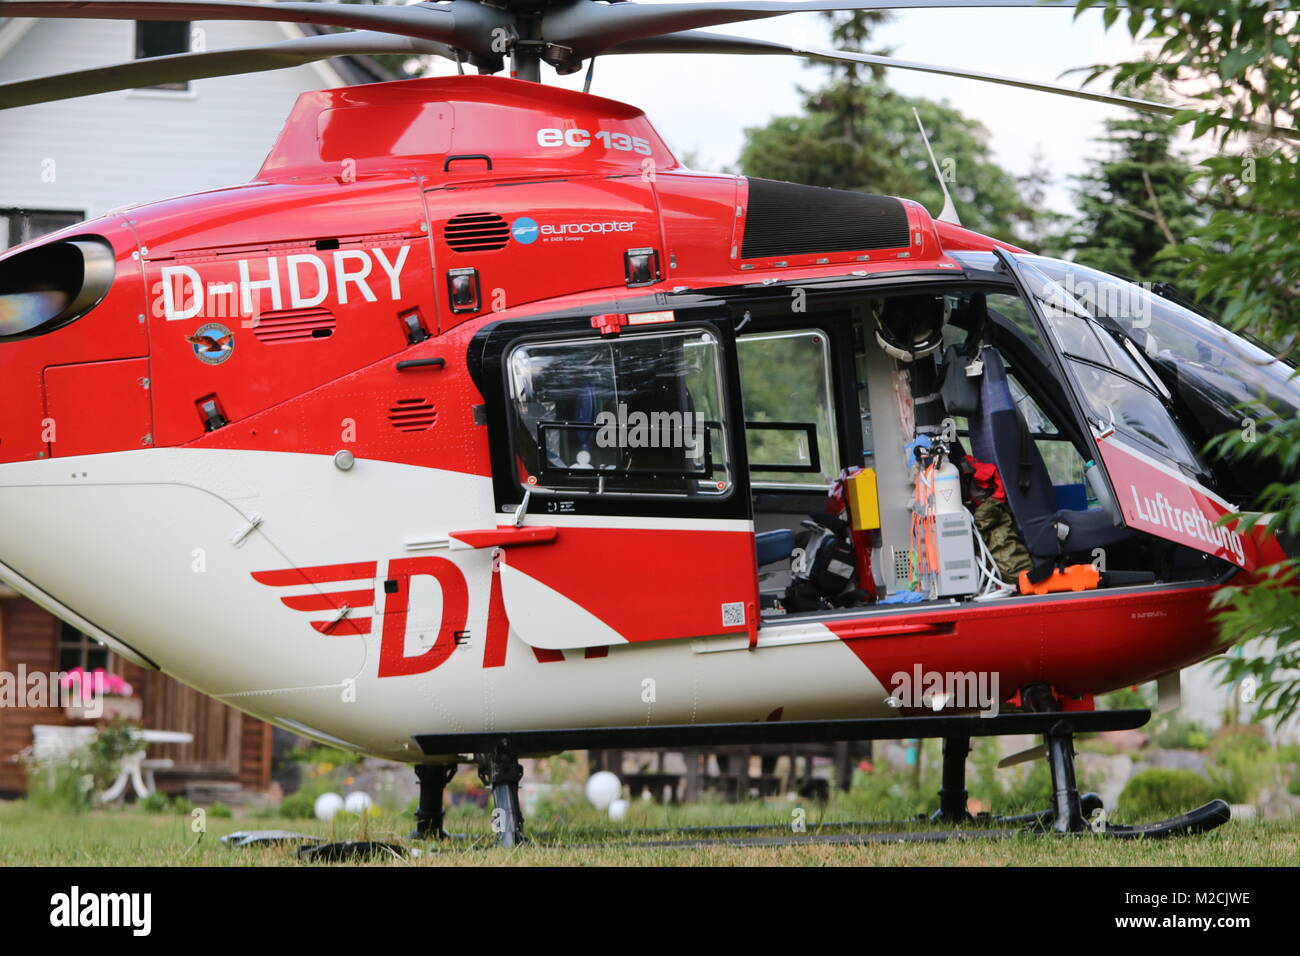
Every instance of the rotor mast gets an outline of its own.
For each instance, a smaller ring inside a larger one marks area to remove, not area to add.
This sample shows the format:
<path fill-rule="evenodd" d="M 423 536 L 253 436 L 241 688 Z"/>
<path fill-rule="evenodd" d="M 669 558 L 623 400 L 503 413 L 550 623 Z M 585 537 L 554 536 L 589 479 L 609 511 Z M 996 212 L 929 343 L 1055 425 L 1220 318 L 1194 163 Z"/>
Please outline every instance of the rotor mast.
<path fill-rule="evenodd" d="M 516 35 L 510 48 L 511 75 L 518 79 L 537 83 L 541 82 L 541 56 L 543 45 L 541 23 L 544 9 L 540 7 L 536 9 L 514 9 Z"/>

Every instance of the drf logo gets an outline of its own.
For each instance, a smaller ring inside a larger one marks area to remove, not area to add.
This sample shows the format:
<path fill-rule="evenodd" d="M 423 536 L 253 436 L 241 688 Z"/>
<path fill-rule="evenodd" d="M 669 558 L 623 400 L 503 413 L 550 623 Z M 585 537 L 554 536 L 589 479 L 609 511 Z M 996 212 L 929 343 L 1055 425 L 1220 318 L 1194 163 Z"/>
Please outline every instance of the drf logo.
<path fill-rule="evenodd" d="M 316 631 L 330 636 L 371 634 L 377 590 L 384 594 L 378 673 L 379 678 L 416 675 L 433 670 L 445 662 L 457 648 L 457 635 L 465 633 L 469 600 L 467 583 L 461 569 L 449 559 L 430 556 L 389 560 L 385 578 L 376 579 L 378 561 L 256 572 L 251 576 L 261 584 L 279 588 L 292 588 L 305 592 L 282 595 L 280 599 L 287 607 L 323 618 L 309 622 Z M 436 636 L 430 645 L 418 653 L 407 654 L 407 636 L 413 588 L 436 588 L 441 591 L 441 618 L 436 627 Z"/>

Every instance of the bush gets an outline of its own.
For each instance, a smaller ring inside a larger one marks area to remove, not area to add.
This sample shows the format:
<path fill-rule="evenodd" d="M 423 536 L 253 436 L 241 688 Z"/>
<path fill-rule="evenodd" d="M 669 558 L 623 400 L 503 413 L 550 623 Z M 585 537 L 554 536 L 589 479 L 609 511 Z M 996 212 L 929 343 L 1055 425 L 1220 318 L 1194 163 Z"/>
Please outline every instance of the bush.
<path fill-rule="evenodd" d="M 93 774 L 88 771 L 88 760 L 82 755 L 71 755 L 69 759 L 38 761 L 30 758 L 24 761 L 27 784 L 26 799 L 31 806 L 43 810 L 68 813 L 79 813 L 90 809 L 93 803 Z"/>
<path fill-rule="evenodd" d="M 1126 820 L 1133 821 L 1148 818 L 1154 819 L 1178 814 L 1207 803 L 1216 796 L 1215 788 L 1209 781 L 1192 771 L 1176 769 L 1148 769 L 1133 775 L 1119 796 L 1119 809 Z"/>
<path fill-rule="evenodd" d="M 279 815 L 286 818 L 295 819 L 313 819 L 315 815 L 314 806 L 315 796 L 300 791 L 285 798 L 281 803 L 279 809 Z"/>
<path fill-rule="evenodd" d="M 96 790 L 103 791 L 113 784 L 120 771 L 123 758 L 136 751 L 140 745 L 134 734 L 138 724 L 119 716 L 98 732 L 88 749 L 90 768 Z"/>
<path fill-rule="evenodd" d="M 230 807 L 223 803 L 218 802 L 211 805 L 207 808 L 207 814 L 215 818 L 219 818 L 228 819 L 233 817 L 233 813 Z"/>
<path fill-rule="evenodd" d="M 309 765 L 326 767 L 331 770 L 335 767 L 352 765 L 360 763 L 362 759 L 362 755 L 358 753 L 320 745 L 298 749 L 289 754 L 289 760 Z"/>
<path fill-rule="evenodd" d="M 1223 728 L 1210 749 L 1216 765 L 1209 767 L 1208 775 L 1216 790 L 1216 795 L 1231 803 L 1243 804 L 1252 802 L 1272 780 L 1276 769 L 1277 759 L 1273 749 L 1257 727 Z"/>
<path fill-rule="evenodd" d="M 1210 736 L 1203 727 L 1194 721 L 1184 720 L 1173 713 L 1159 716 L 1154 723 L 1154 728 L 1151 732 L 1151 739 L 1155 746 L 1165 749 L 1204 750 L 1210 743 Z"/>
<path fill-rule="evenodd" d="M 167 795 L 159 791 L 154 791 L 139 801 L 139 805 L 142 810 L 148 813 L 159 814 L 167 812 L 171 805 L 171 802 Z"/>

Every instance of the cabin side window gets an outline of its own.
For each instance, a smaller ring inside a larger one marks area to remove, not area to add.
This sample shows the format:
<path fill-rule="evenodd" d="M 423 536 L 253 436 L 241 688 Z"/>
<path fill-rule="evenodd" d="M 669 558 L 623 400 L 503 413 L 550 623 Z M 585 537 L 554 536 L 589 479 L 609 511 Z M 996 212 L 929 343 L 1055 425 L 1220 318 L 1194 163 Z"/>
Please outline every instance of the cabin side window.
<path fill-rule="evenodd" d="M 507 356 L 512 437 L 519 481 L 525 488 L 567 495 L 664 495 L 725 498 L 733 489 L 721 348 L 712 331 L 693 329 L 658 333 L 519 344 Z"/>
<path fill-rule="evenodd" d="M 826 334 L 818 330 L 800 330 L 746 335 L 737 340 L 751 484 L 755 487 L 792 486 L 829 487 L 840 473 L 829 348 Z"/>

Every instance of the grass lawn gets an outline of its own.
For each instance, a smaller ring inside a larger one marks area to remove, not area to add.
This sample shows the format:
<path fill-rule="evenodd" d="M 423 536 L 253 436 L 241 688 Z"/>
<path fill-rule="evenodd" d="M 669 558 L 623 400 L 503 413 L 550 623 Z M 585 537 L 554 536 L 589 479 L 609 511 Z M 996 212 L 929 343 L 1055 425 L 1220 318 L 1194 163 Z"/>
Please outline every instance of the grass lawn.
<path fill-rule="evenodd" d="M 487 812 L 456 807 L 449 813 L 448 828 L 467 837 L 432 845 L 418 858 L 378 860 L 374 865 L 418 866 L 571 865 L 697 865 L 1004 866 L 1027 865 L 1092 866 L 1294 866 L 1300 863 L 1300 823 L 1231 822 L 1208 834 L 1154 841 L 1117 841 L 1091 837 L 1067 838 L 1035 836 L 913 844 L 663 847 L 598 845 L 618 838 L 619 829 L 586 807 L 558 811 L 542 808 L 528 821 L 535 843 L 506 853 L 491 846 Z M 268 818 L 206 819 L 207 833 L 194 833 L 190 816 L 147 814 L 133 807 L 76 814 L 41 811 L 20 801 L 0 804 L 0 865 L 282 866 L 299 865 L 291 845 L 231 849 L 220 843 L 220 836 L 237 830 L 287 829 L 333 839 L 402 840 L 412 822 L 393 812 L 329 822 Z M 757 835 L 788 835 L 796 804 L 758 802 L 741 805 L 708 804 L 674 808 L 634 805 L 624 826 L 637 827 L 770 823 L 788 828 Z M 815 833 L 819 820 L 863 819 L 855 806 L 832 803 L 822 810 L 810 805 L 806 815 L 807 833 Z M 654 836 L 681 839 L 683 834 Z"/>

